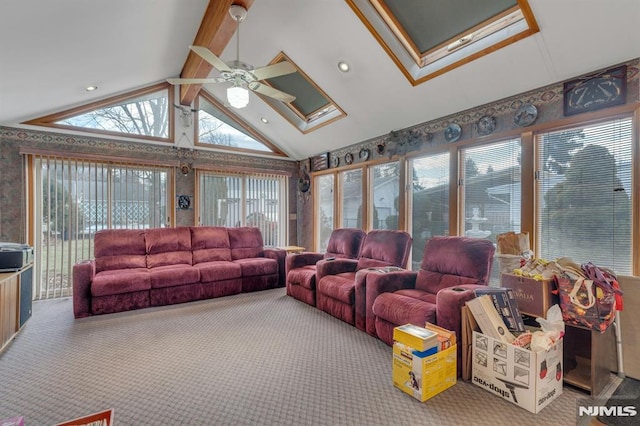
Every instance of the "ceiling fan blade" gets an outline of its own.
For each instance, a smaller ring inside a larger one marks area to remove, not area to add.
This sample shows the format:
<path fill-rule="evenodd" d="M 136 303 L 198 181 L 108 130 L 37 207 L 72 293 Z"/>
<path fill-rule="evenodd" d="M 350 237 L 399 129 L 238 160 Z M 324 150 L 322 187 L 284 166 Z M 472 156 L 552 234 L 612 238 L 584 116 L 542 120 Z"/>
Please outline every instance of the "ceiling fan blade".
<path fill-rule="evenodd" d="M 232 70 L 227 64 L 205 47 L 191 45 L 190 49 L 200 56 L 203 59 L 214 67 L 219 71 L 232 72 Z"/>
<path fill-rule="evenodd" d="M 288 61 L 283 61 L 278 63 L 255 69 L 252 72 L 258 80 L 261 80 L 288 74 L 296 72 L 296 68 Z"/>
<path fill-rule="evenodd" d="M 201 84 L 218 83 L 228 81 L 224 78 L 220 77 L 216 77 L 214 78 L 170 78 L 166 81 L 173 85 L 192 84 Z"/>
<path fill-rule="evenodd" d="M 267 85 L 256 82 L 249 84 L 249 89 L 259 93 L 273 98 L 287 103 L 293 102 L 296 99 L 295 96 L 289 94 L 274 88 Z"/>

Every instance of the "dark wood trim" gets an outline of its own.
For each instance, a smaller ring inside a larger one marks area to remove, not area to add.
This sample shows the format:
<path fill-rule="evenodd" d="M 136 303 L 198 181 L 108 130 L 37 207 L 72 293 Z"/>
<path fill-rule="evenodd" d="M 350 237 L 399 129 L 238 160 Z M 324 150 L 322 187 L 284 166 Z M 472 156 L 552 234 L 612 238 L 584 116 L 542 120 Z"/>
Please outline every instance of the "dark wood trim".
<path fill-rule="evenodd" d="M 220 56 L 233 36 L 237 28 L 237 24 L 229 14 L 229 9 L 232 4 L 243 5 L 248 11 L 255 0 L 210 0 L 198 31 L 192 44 L 206 47 L 215 55 Z M 212 70 L 212 65 L 205 61 L 190 50 L 180 75 L 181 78 L 206 78 Z M 180 105 L 189 106 L 193 103 L 202 87 L 202 84 L 180 85 Z"/>

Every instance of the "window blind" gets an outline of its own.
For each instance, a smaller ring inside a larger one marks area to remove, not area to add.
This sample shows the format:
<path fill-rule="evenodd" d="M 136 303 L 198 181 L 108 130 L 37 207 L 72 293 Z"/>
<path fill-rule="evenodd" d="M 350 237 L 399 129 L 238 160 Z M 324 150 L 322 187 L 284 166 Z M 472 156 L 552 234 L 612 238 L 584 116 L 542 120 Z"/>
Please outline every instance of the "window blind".
<path fill-rule="evenodd" d="M 561 131 L 540 134 L 536 137 L 537 163 L 537 252 L 540 257 L 551 259 L 567 256 L 579 263 L 591 261 L 597 265 L 609 268 L 620 274 L 632 274 L 632 239 L 631 232 L 632 202 L 632 119 L 628 117 L 587 126 L 581 126 Z"/>

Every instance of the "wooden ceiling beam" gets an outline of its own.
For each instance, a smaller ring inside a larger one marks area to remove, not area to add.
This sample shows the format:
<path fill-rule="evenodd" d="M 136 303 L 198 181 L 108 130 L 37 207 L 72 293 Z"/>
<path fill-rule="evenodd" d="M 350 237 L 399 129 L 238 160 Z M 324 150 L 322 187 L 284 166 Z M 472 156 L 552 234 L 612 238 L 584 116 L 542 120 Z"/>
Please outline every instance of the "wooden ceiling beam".
<path fill-rule="evenodd" d="M 232 4 L 243 5 L 248 11 L 255 0 L 210 0 L 199 29 L 192 45 L 204 46 L 219 57 L 237 30 L 237 24 L 229 14 L 229 9 Z M 181 78 L 206 78 L 214 67 L 190 50 L 180 75 Z M 190 106 L 202 88 L 202 84 L 180 85 L 180 105 Z"/>

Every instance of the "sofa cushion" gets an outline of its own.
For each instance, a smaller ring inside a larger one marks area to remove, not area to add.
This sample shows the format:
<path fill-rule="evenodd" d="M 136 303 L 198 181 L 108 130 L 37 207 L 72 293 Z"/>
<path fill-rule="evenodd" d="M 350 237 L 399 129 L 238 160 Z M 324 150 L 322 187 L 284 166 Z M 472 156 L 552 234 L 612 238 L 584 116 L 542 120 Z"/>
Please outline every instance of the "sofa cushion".
<path fill-rule="evenodd" d="M 211 262 L 199 263 L 194 265 L 200 272 L 200 281 L 203 283 L 227 280 L 234 279 L 243 277 L 240 265 L 233 262 L 221 261 L 213 261 Z"/>
<path fill-rule="evenodd" d="M 372 230 L 366 236 L 364 240 L 358 261 L 357 270 L 373 267 L 393 266 L 405 268 L 411 243 L 411 237 L 407 233 L 402 231 L 382 230 Z"/>
<path fill-rule="evenodd" d="M 332 231 L 326 250 L 325 257 L 348 258 L 358 258 L 366 233 L 362 230 L 354 228 L 337 228 Z"/>
<path fill-rule="evenodd" d="M 426 303 L 423 301 L 405 295 L 401 295 L 396 293 L 384 293 L 377 297 L 372 307 L 373 313 L 378 319 L 382 319 L 394 325 L 401 325 L 410 323 L 422 326 L 427 322 L 436 323 L 436 305 L 431 303 Z"/>
<path fill-rule="evenodd" d="M 179 227 L 175 228 L 157 228 L 146 230 L 145 240 L 147 257 L 147 267 L 153 268 L 170 265 L 191 265 L 192 261 L 191 246 L 191 234 L 188 227 Z"/>
<path fill-rule="evenodd" d="M 145 268 L 129 268 L 131 269 L 109 270 L 100 272 L 95 275 L 92 282 L 91 289 L 92 296 L 105 296 L 117 294 L 148 290 L 151 288 L 150 272 Z"/>
<path fill-rule="evenodd" d="M 226 228 L 222 227 L 213 227 L 204 226 L 200 227 L 191 227 L 191 241 L 193 253 L 193 264 L 215 261 L 231 261 L 231 250 L 229 240 L 229 235 Z"/>
<path fill-rule="evenodd" d="M 443 274 L 439 272 L 421 270 L 418 271 L 415 288 L 435 295 L 441 289 L 464 284 L 477 284 L 480 282 L 475 278 L 449 274 Z"/>
<path fill-rule="evenodd" d="M 315 265 L 307 265 L 302 267 L 290 270 L 287 279 L 290 285 L 297 285 L 301 286 L 310 290 L 315 290 L 316 280 L 316 270 Z"/>
<path fill-rule="evenodd" d="M 250 258 L 264 257 L 263 239 L 260 229 L 256 227 L 239 227 L 235 228 L 228 228 L 229 239 L 231 251 L 232 260 Z"/>
<path fill-rule="evenodd" d="M 276 260 L 268 258 L 248 258 L 235 260 L 233 263 L 240 265 L 243 277 L 276 274 L 278 273 L 278 264 Z"/>
<path fill-rule="evenodd" d="M 158 288 L 171 287 L 189 284 L 198 283 L 200 280 L 200 273 L 198 269 L 192 266 L 183 264 L 177 265 L 167 265 L 148 269 L 151 276 L 151 288 Z"/>
<path fill-rule="evenodd" d="M 328 275 L 323 277 L 317 285 L 318 287 L 316 291 L 346 304 L 353 304 L 355 295 L 355 287 L 354 285 L 356 272 L 347 272 L 334 275 Z"/>
<path fill-rule="evenodd" d="M 107 229 L 99 231 L 95 234 L 94 241 L 94 253 L 96 262 L 95 264 L 97 273 L 109 270 L 117 270 L 131 268 L 146 268 L 146 257 L 145 234 L 144 230 Z"/>

